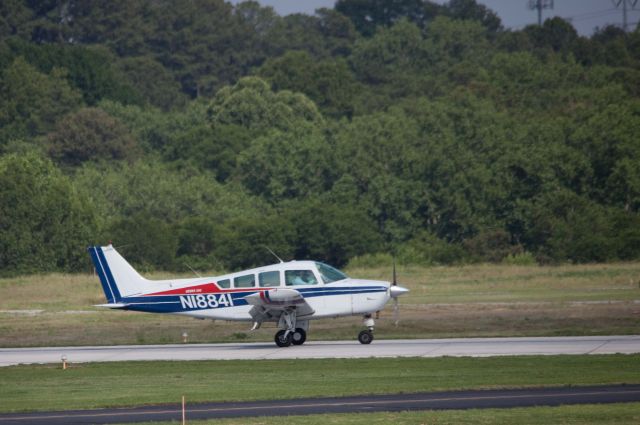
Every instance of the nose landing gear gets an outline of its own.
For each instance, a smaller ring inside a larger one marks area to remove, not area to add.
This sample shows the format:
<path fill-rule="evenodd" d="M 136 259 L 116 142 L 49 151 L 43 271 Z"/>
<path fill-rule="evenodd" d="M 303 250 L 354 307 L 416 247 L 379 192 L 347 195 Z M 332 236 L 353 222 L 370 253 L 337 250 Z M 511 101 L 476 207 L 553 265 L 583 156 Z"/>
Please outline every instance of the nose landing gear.
<path fill-rule="evenodd" d="M 373 333 L 375 322 L 371 315 L 372 314 L 368 314 L 363 317 L 363 324 L 367 329 L 361 331 L 358 335 L 358 341 L 362 344 L 370 344 L 374 338 Z"/>
<path fill-rule="evenodd" d="M 358 335 L 358 341 L 362 344 L 370 344 L 373 340 L 374 339 L 373 332 L 369 330 L 362 330 Z"/>

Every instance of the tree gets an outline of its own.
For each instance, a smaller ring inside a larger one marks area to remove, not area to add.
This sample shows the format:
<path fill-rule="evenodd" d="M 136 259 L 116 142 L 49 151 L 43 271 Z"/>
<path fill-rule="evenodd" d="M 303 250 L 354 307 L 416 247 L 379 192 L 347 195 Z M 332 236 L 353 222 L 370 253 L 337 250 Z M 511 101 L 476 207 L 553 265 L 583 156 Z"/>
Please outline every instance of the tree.
<path fill-rule="evenodd" d="M 373 35 L 378 27 L 390 27 L 400 20 L 405 19 L 421 27 L 425 27 L 426 23 L 438 14 L 442 12 L 442 6 L 439 6 L 430 1 L 416 0 L 400 0 L 391 2 L 383 0 L 338 0 L 335 5 L 335 10 L 350 18 L 358 31 L 363 35 L 368 37 Z"/>
<path fill-rule="evenodd" d="M 335 266 L 340 267 L 346 264 L 350 258 L 367 253 L 379 252 L 382 245 L 382 239 L 377 231 L 375 223 L 369 218 L 365 212 L 354 208 L 346 208 L 342 205 L 329 204 L 315 200 L 306 200 L 302 202 L 285 203 L 283 207 L 286 220 L 292 222 L 296 232 L 296 238 L 294 243 L 296 259 L 310 259 L 324 261 Z"/>
<path fill-rule="evenodd" d="M 263 55 L 259 52 L 251 51 L 250 44 L 254 39 L 250 28 L 240 15 L 234 15 L 232 5 L 221 0 L 182 0 L 178 2 L 164 0 L 153 4 L 153 15 L 156 27 L 147 42 L 157 60 L 166 67 L 174 72 L 184 91 L 193 98 L 204 96 L 208 97 L 214 95 L 219 88 L 236 80 L 241 75 L 247 72 L 249 67 L 256 64 L 255 54 Z"/>
<path fill-rule="evenodd" d="M 66 71 L 55 67 L 49 76 L 39 72 L 22 58 L 17 58 L 10 66 L 3 71 L 0 83 L 0 145 L 12 139 L 27 138 L 42 135 L 51 130 L 60 117 L 77 108 L 81 105 L 81 98 L 80 93 L 73 89 L 66 80 Z"/>
<path fill-rule="evenodd" d="M 234 217 L 238 217 L 256 220 L 271 210 L 270 206 L 260 199 L 249 195 L 240 185 L 231 183 L 223 185 L 217 182 L 211 173 L 191 168 L 180 169 L 155 161 L 137 161 L 131 164 L 124 162 L 105 164 L 85 163 L 81 169 L 77 170 L 74 179 L 76 186 L 80 192 L 90 199 L 102 221 L 99 227 L 108 229 L 114 221 L 141 214 L 146 215 L 172 225 L 178 224 L 187 217 L 201 217 L 217 223 L 222 223 Z"/>
<path fill-rule="evenodd" d="M 536 199 L 530 210 L 529 229 L 526 240 L 527 244 L 538 249 L 539 258 L 557 261 L 593 262 L 600 261 L 609 261 L 616 258 L 615 242 L 611 217 L 608 211 L 600 205 L 564 189 L 546 192 Z"/>
<path fill-rule="evenodd" d="M 331 160 L 331 152 L 330 147 L 320 132 L 307 125 L 300 124 L 297 129 L 288 131 L 271 131 L 266 135 L 258 138 L 252 142 L 249 148 L 241 153 L 237 163 L 236 176 L 251 193 L 262 196 L 267 200 L 274 203 L 285 199 L 306 197 L 312 194 L 321 193 L 330 187 L 335 177 L 335 167 Z"/>
<path fill-rule="evenodd" d="M 48 134 L 49 152 L 52 158 L 59 162 L 67 165 L 76 166 L 86 161 L 134 160 L 139 154 L 138 148 L 128 129 L 121 123 L 99 108 L 84 108 L 67 116 L 58 123 L 54 132 Z"/>
<path fill-rule="evenodd" d="M 379 231 L 387 241 L 405 240 L 422 226 L 423 186 L 413 173 L 427 150 L 419 136 L 417 123 L 396 108 L 388 113 L 381 113 L 354 118 L 352 122 L 341 125 L 335 132 L 334 140 L 336 157 L 343 159 L 337 161 L 338 175 L 349 176 L 351 181 L 341 178 L 331 196 L 341 198 L 340 192 L 347 190 L 351 193 L 352 208 L 365 210 L 375 223 Z"/>
<path fill-rule="evenodd" d="M 22 273 L 86 270 L 87 265 L 85 247 L 94 241 L 96 229 L 95 217 L 91 203 L 77 192 L 67 177 L 63 176 L 51 162 L 33 153 L 18 155 L 6 155 L 0 158 L 0 269 L 4 275 Z"/>
<path fill-rule="evenodd" d="M 280 57 L 268 60 L 258 71 L 259 75 L 269 81 L 275 91 L 286 90 L 303 93 L 316 103 L 324 115 L 338 118 L 344 116 L 350 117 L 354 110 L 353 99 L 360 89 L 347 63 L 341 59 L 329 59 L 318 61 L 306 52 L 302 51 L 291 51 Z"/>
<path fill-rule="evenodd" d="M 357 38 L 358 34 L 349 18 L 334 10 L 328 9 L 318 9 L 315 16 L 300 14 L 291 14 L 277 20 L 271 30 L 266 36 L 267 45 L 271 54 L 267 56 L 273 58 L 281 55 L 289 51 L 305 51 L 315 58 L 323 58 L 341 56 L 348 56 L 351 52 L 353 45 Z"/>
<path fill-rule="evenodd" d="M 5 39 L 12 36 L 29 37 L 29 28 L 28 24 L 33 18 L 32 10 L 21 0 L 7 0 L 0 3 L 0 38 Z"/>
<path fill-rule="evenodd" d="M 629 209 L 636 203 L 635 199 L 637 191 L 637 176 L 635 171 L 640 163 L 640 149 L 635 136 L 640 129 L 640 103 L 635 100 L 620 102 L 601 108 L 590 110 L 586 115 L 583 122 L 572 131 L 568 139 L 568 143 L 583 153 L 590 163 L 593 173 L 589 188 L 590 197 L 604 204 L 610 202 L 619 207 Z"/>
<path fill-rule="evenodd" d="M 491 33 L 495 33 L 502 29 L 501 21 L 497 14 L 485 6 L 477 3 L 477 0 L 450 0 L 446 5 L 446 14 L 454 19 L 465 20 L 473 20 L 480 23 Z"/>
<path fill-rule="evenodd" d="M 109 240 L 116 241 L 116 245 L 123 245 L 123 254 L 131 262 L 137 266 L 148 269 L 158 268 L 168 270 L 173 269 L 178 240 L 175 230 L 171 224 L 152 216 L 146 212 L 140 212 L 128 217 L 124 217 L 112 223 L 106 233 Z"/>
<path fill-rule="evenodd" d="M 365 83 L 374 85 L 384 83 L 389 83 L 397 79 L 404 82 L 409 78 L 414 78 L 413 74 L 424 70 L 429 64 L 429 58 L 425 53 L 422 35 L 419 28 L 405 19 L 390 28 L 381 29 L 373 38 L 363 39 L 357 42 L 351 59 L 355 72 Z"/>
<path fill-rule="evenodd" d="M 273 129 L 290 130 L 301 122 L 316 124 L 322 123 L 323 119 L 315 104 L 303 95 L 286 91 L 274 93 L 267 82 L 257 77 L 246 77 L 241 79 L 232 87 L 228 86 L 220 90 L 211 102 L 209 109 L 209 117 L 212 126 L 221 125 L 238 125 L 251 130 L 262 131 Z"/>
<path fill-rule="evenodd" d="M 149 56 L 144 56 L 140 57 L 133 57 L 124 59 L 118 63 L 119 67 L 139 93 L 142 98 L 147 102 L 165 111 L 178 107 L 184 106 L 187 98 L 181 90 L 180 84 L 175 81 L 172 74 L 158 62 Z M 153 79 L 148 77 L 153 75 Z"/>
<path fill-rule="evenodd" d="M 217 244 L 213 255 L 231 270 L 237 270 L 269 264 L 273 264 L 276 260 L 266 247 L 278 254 L 281 258 L 294 259 L 294 248 L 295 230 L 291 222 L 282 216 L 265 212 L 259 219 L 249 219 L 242 217 L 237 217 L 229 220 L 217 228 L 216 239 Z"/>
<path fill-rule="evenodd" d="M 103 98 L 110 99 L 124 103 L 142 103 L 142 99 L 133 85 L 128 83 L 124 74 L 116 68 L 117 57 L 110 51 L 103 46 L 87 46 L 64 44 L 36 44 L 15 38 L 7 40 L 7 55 L 12 61 L 17 58 L 22 57 L 31 65 L 37 68 L 41 73 L 50 74 L 54 68 L 64 68 L 66 72 L 65 77 L 70 85 L 81 92 L 85 103 L 94 105 Z"/>
<path fill-rule="evenodd" d="M 68 24 L 67 37 L 77 43 L 106 45 L 120 56 L 136 56 L 146 54 L 149 50 L 148 42 L 154 32 L 157 31 L 153 6 L 158 3 L 147 0 L 128 1 L 124 0 L 97 0 L 90 2 L 66 2 L 66 13 L 69 17 L 63 22 Z M 177 4 L 176 9 L 180 9 Z"/>

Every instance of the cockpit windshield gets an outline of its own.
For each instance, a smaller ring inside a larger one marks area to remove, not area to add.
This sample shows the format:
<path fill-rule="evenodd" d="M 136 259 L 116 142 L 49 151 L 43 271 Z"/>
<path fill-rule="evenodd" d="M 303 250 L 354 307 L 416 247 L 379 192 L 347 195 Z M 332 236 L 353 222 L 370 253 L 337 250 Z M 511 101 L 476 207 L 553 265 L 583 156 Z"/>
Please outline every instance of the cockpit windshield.
<path fill-rule="evenodd" d="M 316 261 L 316 265 L 324 283 L 329 283 L 341 280 L 347 279 L 349 277 L 339 270 L 333 267 L 323 263 L 317 262 Z"/>

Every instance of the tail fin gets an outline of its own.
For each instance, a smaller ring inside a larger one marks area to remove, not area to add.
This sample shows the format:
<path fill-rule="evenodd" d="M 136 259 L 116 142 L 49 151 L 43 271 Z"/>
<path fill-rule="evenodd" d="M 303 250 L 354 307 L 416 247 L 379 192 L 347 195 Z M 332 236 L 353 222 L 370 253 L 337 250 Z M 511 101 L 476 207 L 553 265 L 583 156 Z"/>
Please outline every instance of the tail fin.
<path fill-rule="evenodd" d="M 89 247 L 88 249 L 100 280 L 108 303 L 119 303 L 123 296 L 127 296 L 142 293 L 149 288 L 150 282 L 142 277 L 111 245 L 103 247 L 97 246 Z"/>

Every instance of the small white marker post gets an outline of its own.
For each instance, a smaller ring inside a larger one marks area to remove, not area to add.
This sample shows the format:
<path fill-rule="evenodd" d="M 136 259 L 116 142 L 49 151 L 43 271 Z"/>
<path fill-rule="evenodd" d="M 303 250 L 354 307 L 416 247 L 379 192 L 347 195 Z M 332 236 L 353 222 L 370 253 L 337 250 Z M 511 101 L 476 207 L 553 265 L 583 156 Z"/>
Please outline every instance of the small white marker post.
<path fill-rule="evenodd" d="M 63 354 L 61 357 L 61 358 L 63 365 L 63 370 L 66 370 L 67 368 L 67 356 Z"/>
<path fill-rule="evenodd" d="M 186 425 L 186 419 L 185 402 L 185 397 L 183 394 L 182 399 L 182 425 Z"/>

